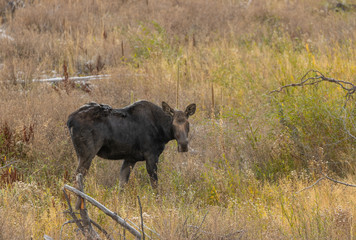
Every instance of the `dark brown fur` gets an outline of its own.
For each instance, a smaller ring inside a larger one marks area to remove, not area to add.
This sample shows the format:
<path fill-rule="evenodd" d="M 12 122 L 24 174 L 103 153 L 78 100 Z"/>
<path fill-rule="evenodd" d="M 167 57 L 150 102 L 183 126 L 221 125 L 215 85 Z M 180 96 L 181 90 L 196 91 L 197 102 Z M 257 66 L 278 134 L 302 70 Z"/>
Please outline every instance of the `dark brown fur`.
<path fill-rule="evenodd" d="M 121 109 L 113 109 L 108 105 L 93 103 L 89 103 L 83 106 L 69 116 L 67 123 L 78 158 L 79 162 L 76 172 L 85 175 L 89 169 L 92 159 L 97 155 L 105 159 L 109 159 L 113 160 L 124 159 L 120 174 L 120 186 L 123 187 L 128 181 L 131 170 L 137 161 L 146 161 L 146 165 L 147 171 L 150 177 L 152 187 L 157 188 L 157 165 L 159 156 L 163 151 L 166 143 L 171 140 L 176 139 L 178 143 L 178 151 L 183 152 L 188 151 L 188 137 L 189 127 L 188 116 L 195 114 L 196 104 L 190 104 L 184 112 L 172 109 L 167 103 L 163 102 L 161 107 L 147 101 L 140 101 Z"/>

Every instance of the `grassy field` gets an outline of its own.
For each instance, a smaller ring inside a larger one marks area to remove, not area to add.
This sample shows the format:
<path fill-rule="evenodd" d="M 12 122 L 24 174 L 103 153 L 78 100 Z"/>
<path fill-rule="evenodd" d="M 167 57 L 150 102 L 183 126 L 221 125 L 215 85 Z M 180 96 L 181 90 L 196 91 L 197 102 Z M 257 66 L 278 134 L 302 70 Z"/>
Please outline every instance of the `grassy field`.
<path fill-rule="evenodd" d="M 118 175 L 122 162 L 95 158 L 85 182 L 85 192 L 121 216 L 139 226 L 140 214 L 137 196 L 141 198 L 144 222 L 148 236 L 156 239 L 354 239 L 356 224 L 353 218 L 356 214 L 356 189 L 324 179 L 314 186 L 301 192 L 325 174 L 342 182 L 356 183 L 355 114 L 355 100 L 350 98 L 345 105 L 346 92 L 338 84 L 323 82 L 318 85 L 291 88 L 270 95 L 270 91 L 285 85 L 298 82 L 309 69 L 316 69 L 328 77 L 354 83 L 356 74 L 356 1 L 306 0 L 269 1 L 255 0 L 196 0 L 192 1 L 174 0 L 151 1 L 135 0 L 109 1 L 91 0 L 28 0 L 17 4 L 17 8 L 12 12 L 7 0 L 0 0 L 1 29 L 0 42 L 0 239 L 42 239 L 45 234 L 57 239 L 82 239 L 74 224 L 62 225 L 71 218 L 63 212 L 68 208 L 62 190 L 65 183 L 74 186 L 73 177 L 77 161 L 66 125 L 68 115 L 82 105 L 90 101 L 105 103 L 118 109 L 143 98 L 159 105 L 163 100 L 181 110 L 194 101 L 197 105 L 197 113 L 191 117 L 190 148 L 189 153 L 178 153 L 175 140 L 169 143 L 160 158 L 158 174 L 159 181 L 158 194 L 151 189 L 144 162 L 136 164 L 126 189 L 120 193 L 118 186 Z M 89 215 L 116 239 L 134 239 L 130 234 L 99 210 L 89 205 Z M 40 83 L 32 80 L 53 77 L 62 77 L 67 74 L 71 77 L 104 74 L 111 75 L 107 79 L 91 81 L 88 87 L 82 83 Z"/>

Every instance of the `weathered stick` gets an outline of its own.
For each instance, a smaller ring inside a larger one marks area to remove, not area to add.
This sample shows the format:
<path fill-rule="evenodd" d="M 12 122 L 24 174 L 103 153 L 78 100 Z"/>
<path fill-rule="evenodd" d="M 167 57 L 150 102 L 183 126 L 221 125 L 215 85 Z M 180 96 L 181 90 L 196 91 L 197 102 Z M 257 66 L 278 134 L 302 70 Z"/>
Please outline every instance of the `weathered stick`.
<path fill-rule="evenodd" d="M 19 162 L 17 161 L 13 161 L 11 162 L 10 162 L 5 165 L 1 167 L 0 168 L 1 169 L 5 168 L 12 165 L 13 164 Z"/>
<path fill-rule="evenodd" d="M 97 223 L 91 219 L 90 218 L 91 223 L 103 233 L 106 237 L 106 238 L 110 240 L 114 240 L 112 236 L 103 228 Z"/>
<path fill-rule="evenodd" d="M 99 235 L 93 228 L 91 224 L 92 221 L 89 216 L 88 212 L 86 208 L 86 204 L 83 198 L 81 198 L 80 201 L 81 202 L 80 207 L 80 213 L 83 225 L 84 232 L 88 239 L 93 239 L 98 240 L 96 239 L 101 239 Z M 79 173 L 76 177 L 76 182 L 77 180 L 79 190 L 84 193 L 83 175 Z"/>
<path fill-rule="evenodd" d="M 193 236 L 192 238 L 195 239 L 197 239 L 198 235 L 200 231 L 200 229 L 202 226 L 205 220 L 207 215 L 208 215 L 209 211 L 207 211 L 201 223 L 196 232 Z"/>
<path fill-rule="evenodd" d="M 86 200 L 98 208 L 102 211 L 107 215 L 109 216 L 118 223 L 125 228 L 138 239 L 141 239 L 142 237 L 141 233 L 131 226 L 122 218 L 115 213 L 110 210 L 100 203 L 91 197 L 78 190 L 75 188 L 68 185 L 64 185 L 64 188 L 78 195 Z"/>
<path fill-rule="evenodd" d="M 295 193 L 297 194 L 305 190 L 309 189 L 313 187 L 317 184 L 322 180 L 326 179 L 338 184 L 340 184 L 350 187 L 356 187 L 356 185 L 351 184 L 339 181 L 332 178 L 331 178 L 325 174 L 322 173 L 323 177 L 320 178 L 311 185 Z"/>
<path fill-rule="evenodd" d="M 139 196 L 137 196 L 140 209 L 141 222 L 142 236 L 143 240 L 145 240 L 144 226 L 143 222 L 143 218 L 142 207 L 141 202 Z"/>
<path fill-rule="evenodd" d="M 63 227 L 68 224 L 75 223 L 76 223 L 76 220 L 70 220 L 68 221 L 63 224 L 62 225 L 60 231 L 60 235 L 59 240 L 63 239 L 62 238 L 62 235 Z"/>
<path fill-rule="evenodd" d="M 148 229 L 149 231 L 157 235 L 156 238 L 159 239 L 160 239 L 160 234 L 157 233 L 157 232 L 143 224 L 144 228 Z M 138 229 L 140 229 L 140 227 L 135 224 L 135 223 L 128 219 L 127 220 L 130 224 Z M 151 239 L 146 233 L 145 236 L 146 237 L 149 239 Z"/>
<path fill-rule="evenodd" d="M 356 187 L 356 185 L 351 184 L 342 182 L 340 181 L 336 181 L 338 180 L 333 179 L 328 176 L 324 174 L 323 174 L 326 179 L 327 177 L 327 179 L 336 183 L 344 185 L 350 187 Z"/>
<path fill-rule="evenodd" d="M 309 189 L 313 187 L 322 180 L 326 178 L 324 177 L 319 178 L 316 182 L 315 182 L 311 185 L 295 193 L 297 193 L 297 194 L 305 190 Z"/>
<path fill-rule="evenodd" d="M 80 220 L 78 220 L 78 219 L 74 212 L 73 211 L 72 207 L 70 203 L 70 201 L 65 189 L 63 189 L 64 195 L 66 199 L 68 206 L 69 210 L 68 212 L 71 216 L 78 227 L 83 233 L 84 235 L 84 229 L 82 225 Z"/>
<path fill-rule="evenodd" d="M 44 235 L 44 240 L 53 240 L 53 238 L 45 234 Z"/>

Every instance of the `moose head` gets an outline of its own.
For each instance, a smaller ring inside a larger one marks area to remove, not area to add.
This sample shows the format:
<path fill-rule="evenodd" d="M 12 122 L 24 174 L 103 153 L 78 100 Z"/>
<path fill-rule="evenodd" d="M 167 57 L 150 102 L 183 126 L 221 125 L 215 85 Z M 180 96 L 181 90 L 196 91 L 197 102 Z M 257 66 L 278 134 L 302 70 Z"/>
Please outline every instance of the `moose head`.
<path fill-rule="evenodd" d="M 188 150 L 188 143 L 189 123 L 188 118 L 195 113 L 196 109 L 196 104 L 193 103 L 187 106 L 184 112 L 179 110 L 175 110 L 169 106 L 166 102 L 162 102 L 162 107 L 163 111 L 172 116 L 172 127 L 173 135 L 176 140 L 178 144 L 178 151 L 181 152 L 187 152 Z"/>

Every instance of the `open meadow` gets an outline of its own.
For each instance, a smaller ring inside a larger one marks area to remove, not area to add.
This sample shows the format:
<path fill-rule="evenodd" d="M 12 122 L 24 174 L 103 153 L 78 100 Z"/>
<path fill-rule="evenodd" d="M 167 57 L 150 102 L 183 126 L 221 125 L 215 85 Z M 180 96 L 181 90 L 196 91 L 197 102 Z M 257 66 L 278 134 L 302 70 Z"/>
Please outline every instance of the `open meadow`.
<path fill-rule="evenodd" d="M 356 0 L 314 0 L 220 0 L 159 0 L 32 0 L 16 1 L 0 0 L 0 239 L 43 239 L 45 234 L 55 239 L 85 239 L 74 224 L 62 225 L 72 218 L 64 212 L 69 208 L 63 193 L 63 185 L 75 186 L 74 180 L 77 158 L 66 124 L 68 115 L 86 103 L 93 101 L 120 108 L 144 98 L 160 106 L 163 100 L 175 108 L 183 110 L 189 103 L 197 103 L 196 113 L 190 117 L 189 149 L 188 153 L 178 153 L 176 140 L 169 142 L 159 160 L 158 171 L 158 191 L 152 190 L 144 161 L 137 163 L 124 190 L 120 191 L 118 181 L 122 161 L 110 161 L 95 157 L 85 181 L 85 192 L 122 217 L 140 227 L 141 221 L 138 195 L 142 205 L 146 239 L 355 239 L 356 235 L 356 176 L 356 114 L 354 94 L 345 90 L 340 83 L 323 81 L 318 84 L 289 87 L 279 92 L 269 93 L 285 85 L 300 82 L 305 73 L 313 69 L 320 72 L 310 72 L 306 77 L 324 76 L 356 85 Z M 132 235 L 95 207 L 87 204 L 89 215 L 115 239 L 135 239 Z M 107 75 L 104 79 L 85 82 L 71 82 L 69 77 Z M 62 77 L 64 82 L 39 82 L 54 77 Z M 325 176 L 352 185 L 348 186 L 330 180 Z M 75 195 L 70 194 L 73 207 L 76 199 Z"/>

